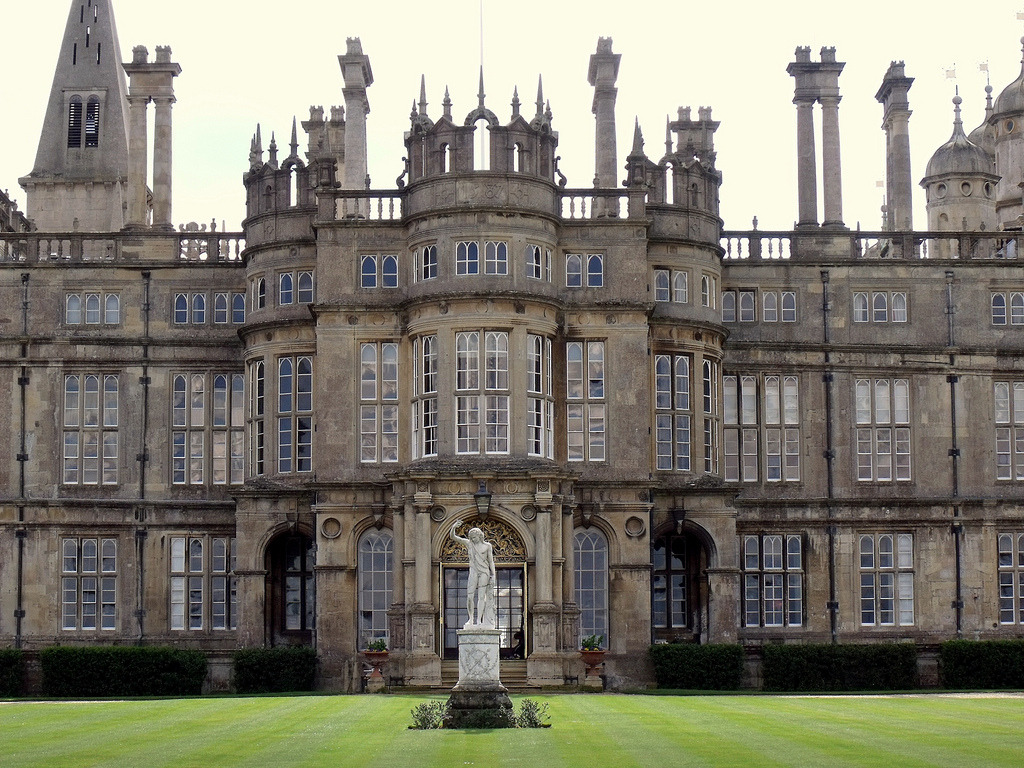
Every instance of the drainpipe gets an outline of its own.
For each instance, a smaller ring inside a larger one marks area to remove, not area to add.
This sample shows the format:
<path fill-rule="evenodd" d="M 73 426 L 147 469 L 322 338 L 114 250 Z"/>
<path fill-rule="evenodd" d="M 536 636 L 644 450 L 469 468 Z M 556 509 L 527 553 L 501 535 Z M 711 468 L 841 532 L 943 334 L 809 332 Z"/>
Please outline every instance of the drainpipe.
<path fill-rule="evenodd" d="M 27 389 L 29 382 L 28 368 L 25 362 L 28 356 L 28 339 L 29 273 L 21 273 L 22 291 L 22 342 L 20 351 L 22 360 L 18 379 L 19 391 L 19 451 L 17 457 L 19 468 L 19 501 L 17 506 L 19 527 L 14 531 L 18 542 L 17 557 L 17 577 L 15 617 L 15 648 L 22 648 L 23 619 L 27 616 L 24 607 L 24 554 L 27 531 L 24 525 L 25 520 L 26 466 L 28 460 L 27 447 Z"/>
<path fill-rule="evenodd" d="M 142 350 L 142 370 L 139 380 L 142 390 L 141 449 L 137 457 L 139 464 L 139 501 L 143 502 L 146 497 L 146 472 L 148 461 L 148 427 L 150 378 L 148 374 L 149 363 L 151 292 L 151 272 L 145 269 L 141 274 L 143 285 L 142 317 L 143 321 Z M 147 536 L 145 507 L 141 503 L 135 512 L 138 525 L 135 531 L 135 543 L 137 567 L 135 616 L 138 630 L 137 643 L 142 645 L 145 634 L 145 545 Z"/>
<path fill-rule="evenodd" d="M 952 512 L 954 521 L 950 528 L 954 538 L 955 558 L 955 597 L 951 606 L 955 612 L 956 637 L 960 640 L 963 636 L 963 621 L 962 546 L 963 528 L 959 498 L 960 451 L 958 441 L 957 406 L 956 402 L 958 374 L 952 373 L 947 376 L 950 390 L 950 406 L 951 446 L 949 450 L 951 461 L 953 508 Z M 955 366 L 955 355 L 953 351 L 955 343 L 955 306 L 953 300 L 953 271 L 945 271 L 946 287 L 947 344 L 950 349 L 950 366 Z"/>
<path fill-rule="evenodd" d="M 823 335 L 825 372 L 822 377 L 825 399 L 825 449 L 823 453 L 826 463 L 826 508 L 828 548 L 829 598 L 827 606 L 830 620 L 830 637 L 833 644 L 838 643 L 838 609 L 835 560 L 836 556 L 836 527 L 834 523 L 834 509 L 832 503 L 834 496 L 834 461 L 835 457 L 833 427 L 833 372 L 829 370 L 831 361 L 829 348 L 830 340 L 830 319 L 829 274 L 828 269 L 820 272 L 822 288 Z"/>

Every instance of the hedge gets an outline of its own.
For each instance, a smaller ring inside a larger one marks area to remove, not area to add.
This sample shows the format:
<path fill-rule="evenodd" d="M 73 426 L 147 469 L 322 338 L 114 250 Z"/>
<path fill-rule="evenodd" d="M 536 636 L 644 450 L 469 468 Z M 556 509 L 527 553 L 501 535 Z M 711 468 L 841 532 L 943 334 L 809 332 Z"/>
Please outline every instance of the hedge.
<path fill-rule="evenodd" d="M 203 652 L 162 647 L 94 647 L 78 647 L 54 646 L 41 651 L 40 658 L 43 676 L 43 689 L 46 695 L 58 697 L 163 696 L 197 695 L 201 693 L 207 670 L 207 660 Z"/>
<path fill-rule="evenodd" d="M 303 646 L 294 647 L 256 648 L 242 649 L 234 653 L 234 687 L 238 693 L 254 693 L 308 691 L 314 690 L 316 666 L 316 652 L 314 648 Z"/>
<path fill-rule="evenodd" d="M 763 689 L 767 691 L 833 691 L 900 690 L 912 689 L 918 686 L 917 662 L 917 647 L 910 643 L 887 643 L 883 644 L 849 644 L 843 645 L 821 644 L 771 644 L 763 646 L 763 662 L 762 667 Z"/>
<path fill-rule="evenodd" d="M 743 650 L 740 645 L 728 644 L 712 644 L 704 645 L 676 643 L 651 645 L 649 652 L 654 668 L 657 687 L 662 688 L 704 690 L 736 690 L 740 688 L 743 670 Z"/>
<path fill-rule="evenodd" d="M 23 652 L 19 649 L 9 648 L 0 650 L 0 697 L 7 698 L 21 696 L 23 689 L 24 665 Z"/>
<path fill-rule="evenodd" d="M 1024 688 L 1024 640 L 1000 640 L 986 641 L 953 640 L 941 643 L 939 655 L 942 684 L 948 688 Z"/>

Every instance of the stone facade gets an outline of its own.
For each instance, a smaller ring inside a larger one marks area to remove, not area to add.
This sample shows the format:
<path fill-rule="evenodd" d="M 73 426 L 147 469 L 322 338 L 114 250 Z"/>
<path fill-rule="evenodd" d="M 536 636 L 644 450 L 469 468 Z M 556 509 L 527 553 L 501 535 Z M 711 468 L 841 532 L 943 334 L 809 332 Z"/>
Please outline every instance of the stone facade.
<path fill-rule="evenodd" d="M 357 38 L 340 57 L 345 103 L 294 125 L 287 152 L 255 133 L 244 179 L 247 213 L 242 234 L 194 224 L 170 230 L 170 109 L 177 66 L 163 47 L 152 64 L 143 48 L 120 70 L 74 87 L 119 94 L 126 155 L 105 189 L 117 190 L 117 227 L 75 214 L 80 184 L 58 200 L 42 176 L 25 177 L 29 214 L 65 231 L 0 233 L 1 418 L 8 424 L 0 450 L 0 641 L 32 650 L 56 643 L 172 644 L 208 650 L 223 687 L 230 650 L 247 646 L 315 644 L 325 690 L 359 690 L 367 641 L 388 639 L 388 674 L 414 685 L 440 686 L 463 621 L 466 562 L 447 537 L 454 519 L 473 521 L 496 546 L 502 659 L 525 659 L 527 682 L 554 686 L 581 678 L 580 635 L 604 634 L 606 684 L 616 688 L 652 682 L 645 649 L 653 642 L 916 642 L 1018 636 L 1024 623 L 1024 356 L 1024 288 L 1015 259 L 1020 227 L 1010 202 L 997 230 L 910 232 L 907 77 L 895 63 L 882 82 L 894 219 L 883 232 L 849 232 L 842 223 L 838 117 L 840 64 L 829 47 L 817 63 L 801 48 L 794 63 L 800 154 L 799 227 L 789 232 L 723 232 L 711 108 L 679 108 L 659 159 L 648 158 L 638 125 L 619 187 L 613 119 L 619 56 L 603 38 L 588 67 L 596 119 L 595 187 L 570 189 L 557 168 L 558 135 L 545 97 L 502 122 L 484 103 L 458 118 L 448 98 L 432 119 L 422 92 L 405 136 L 406 171 L 394 189 L 366 188 L 366 136 L 372 70 Z M 813 110 L 821 102 L 824 122 L 824 223 L 818 225 Z M 65 163 L 92 162 L 85 145 L 64 153 L 61 116 L 47 119 L 43 143 Z M 153 192 L 145 166 L 145 111 L 156 100 Z M 944 155 L 943 174 L 967 173 Z M 1000 169 L 973 169 L 994 184 Z M 107 4 L 94 1 L 99 32 Z M 484 158 L 474 136 L 489 134 Z"/>

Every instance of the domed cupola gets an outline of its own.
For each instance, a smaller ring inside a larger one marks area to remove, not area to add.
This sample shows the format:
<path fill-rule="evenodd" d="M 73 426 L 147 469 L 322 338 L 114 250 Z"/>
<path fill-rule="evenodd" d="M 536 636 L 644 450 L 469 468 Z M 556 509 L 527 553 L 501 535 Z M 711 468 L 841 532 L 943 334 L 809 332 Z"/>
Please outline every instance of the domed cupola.
<path fill-rule="evenodd" d="M 995 204 L 995 190 L 998 177 L 994 172 L 992 156 L 981 147 L 970 141 L 964 132 L 960 112 L 961 97 L 957 96 L 953 98 L 954 108 L 953 132 L 949 140 L 936 150 L 927 164 L 925 176 L 920 185 L 925 188 L 927 197 L 928 226 L 930 230 L 959 231 L 992 230 L 996 228 Z"/>
<path fill-rule="evenodd" d="M 1024 180 L 1024 60 L 1021 72 L 1015 80 L 1005 87 L 996 99 L 988 123 L 994 131 L 995 159 L 995 173 L 1000 177 L 996 192 L 996 211 L 998 221 L 1003 228 L 1020 229 L 1020 217 L 1023 212 L 1019 183 Z"/>

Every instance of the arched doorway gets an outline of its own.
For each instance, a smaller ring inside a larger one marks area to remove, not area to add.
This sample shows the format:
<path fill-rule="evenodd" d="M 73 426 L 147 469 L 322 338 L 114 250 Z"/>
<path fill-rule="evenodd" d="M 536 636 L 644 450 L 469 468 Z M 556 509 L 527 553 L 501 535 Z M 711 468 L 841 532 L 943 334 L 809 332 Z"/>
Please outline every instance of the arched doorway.
<path fill-rule="evenodd" d="M 497 626 L 500 631 L 500 654 L 503 659 L 525 658 L 527 653 L 528 623 L 525 608 L 527 604 L 526 565 L 526 550 L 521 538 L 511 527 L 499 520 L 490 518 L 467 521 L 455 532 L 464 538 L 471 527 L 478 527 L 483 531 L 485 539 L 492 544 L 497 576 L 496 603 Z M 458 659 L 458 632 L 468 619 L 467 605 L 468 561 L 465 547 L 449 538 L 442 547 L 440 569 L 441 608 L 439 636 L 442 640 L 441 656 L 447 659 Z"/>
<path fill-rule="evenodd" d="M 693 531 L 666 530 L 654 539 L 652 546 L 652 625 L 655 641 L 676 641 L 700 640 L 707 634 L 707 611 L 708 589 L 706 574 L 708 563 L 707 549 Z"/>
<path fill-rule="evenodd" d="M 267 579 L 266 588 L 266 610 L 267 634 L 272 646 L 283 645 L 311 645 L 315 623 L 314 572 L 315 558 L 312 539 L 299 531 L 292 531 L 275 537 L 267 547 L 266 556 Z"/>

